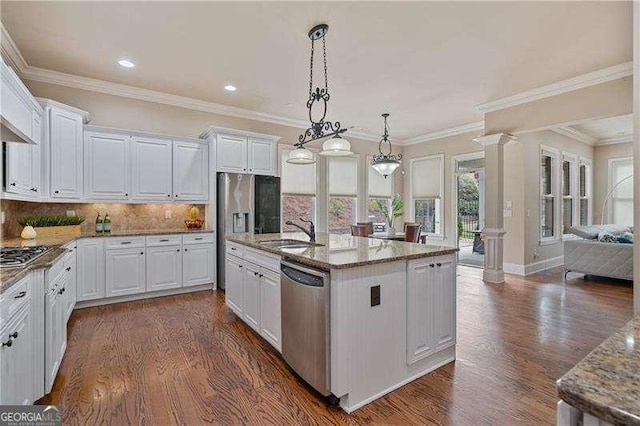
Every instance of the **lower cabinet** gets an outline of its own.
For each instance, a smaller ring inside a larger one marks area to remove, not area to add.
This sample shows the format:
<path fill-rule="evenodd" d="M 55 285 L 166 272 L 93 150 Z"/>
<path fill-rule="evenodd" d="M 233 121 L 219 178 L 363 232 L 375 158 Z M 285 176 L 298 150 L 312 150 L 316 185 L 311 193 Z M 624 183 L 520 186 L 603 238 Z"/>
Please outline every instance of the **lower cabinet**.
<path fill-rule="evenodd" d="M 146 291 L 153 291 L 180 288 L 183 282 L 183 273 L 182 250 L 180 245 L 169 245 L 171 246 L 148 247 L 146 253 Z"/>
<path fill-rule="evenodd" d="M 77 301 L 86 301 L 100 299 L 104 298 L 106 293 L 105 286 L 105 238 L 85 238 L 77 241 L 77 287 L 76 289 Z"/>
<path fill-rule="evenodd" d="M 70 251 L 68 252 L 64 259 L 64 272 L 67 276 L 67 279 L 64 293 L 65 321 L 68 321 L 75 306 L 77 298 L 77 247 L 75 242 L 66 248 Z"/>
<path fill-rule="evenodd" d="M 413 260 L 408 262 L 407 295 L 407 364 L 412 364 L 432 354 L 455 344 L 455 332 L 456 320 L 455 305 L 456 291 L 455 262 L 453 255 Z"/>
<path fill-rule="evenodd" d="M 145 291 L 145 248 L 118 248 L 106 251 L 106 297 L 112 297 L 140 293 Z"/>
<path fill-rule="evenodd" d="M 27 306 L 11 319 L 9 323 L 1 332 L 0 363 L 0 405 L 28 405 L 34 402 L 33 388 L 32 342 L 32 317 Z"/>
<path fill-rule="evenodd" d="M 184 244 L 182 257 L 183 271 L 182 283 L 183 287 L 187 287 L 192 286 L 210 283 L 214 282 L 214 266 L 215 262 L 214 243 L 205 243 L 201 244 L 195 243 L 193 244 Z"/>
<path fill-rule="evenodd" d="M 227 306 L 247 324 L 279 351 L 281 351 L 281 302 L 280 289 L 279 258 L 274 257 L 268 260 L 261 253 L 258 258 L 252 258 L 249 251 L 243 257 L 227 254 L 225 260 L 225 294 Z"/>
<path fill-rule="evenodd" d="M 66 328 L 67 323 L 66 318 L 65 292 L 68 278 L 68 274 L 63 270 L 55 277 L 47 277 L 47 285 L 48 291 L 46 296 L 45 309 L 45 392 L 50 392 L 54 382 L 65 352 L 67 343 Z"/>

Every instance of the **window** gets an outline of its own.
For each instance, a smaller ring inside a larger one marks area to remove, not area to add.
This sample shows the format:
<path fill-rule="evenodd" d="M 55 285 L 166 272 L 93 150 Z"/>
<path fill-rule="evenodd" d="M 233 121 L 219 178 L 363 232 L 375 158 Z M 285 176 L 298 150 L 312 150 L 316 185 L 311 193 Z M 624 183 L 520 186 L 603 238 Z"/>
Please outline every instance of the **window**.
<path fill-rule="evenodd" d="M 328 162 L 328 180 L 329 198 L 328 217 L 329 233 L 338 234 L 351 234 L 351 225 L 355 224 L 357 216 L 356 212 L 357 196 L 357 192 L 358 159 L 354 157 L 329 157 Z"/>
<path fill-rule="evenodd" d="M 415 222 L 422 224 L 422 230 L 433 236 L 442 236 L 442 226 L 443 206 L 442 201 L 443 185 L 444 181 L 443 176 L 444 155 L 437 155 L 428 157 L 418 158 L 411 160 L 411 214 Z"/>
<path fill-rule="evenodd" d="M 557 151 L 542 147 L 540 169 L 540 187 L 541 191 L 540 212 L 540 236 L 542 240 L 547 239 L 552 239 L 556 237 L 555 214 L 556 186 L 555 175 L 557 159 Z"/>
<path fill-rule="evenodd" d="M 574 224 L 574 218 L 576 218 L 575 206 L 577 206 L 577 198 L 576 171 L 577 157 L 571 154 L 563 153 L 562 170 L 562 234 L 568 234 L 570 229 Z"/>
<path fill-rule="evenodd" d="M 282 232 L 291 232 L 300 231 L 296 228 L 285 224 L 288 221 L 299 223 L 301 218 L 305 220 L 311 220 L 315 221 L 316 211 L 316 164 L 310 165 L 298 165 L 286 163 L 290 150 L 282 150 L 281 161 L 281 190 L 282 194 L 281 201 L 282 206 L 281 223 Z"/>
<path fill-rule="evenodd" d="M 609 189 L 610 193 L 609 206 L 609 213 L 608 220 L 602 222 L 633 226 L 633 158 L 609 159 Z"/>
<path fill-rule="evenodd" d="M 367 201 L 367 220 L 379 224 L 386 226 L 386 221 L 379 204 L 386 205 L 388 209 L 390 209 L 393 196 L 393 174 L 385 178 L 369 165 L 372 157 L 368 157 L 367 160 L 368 180 L 367 184 L 368 188 L 367 192 L 368 196 Z"/>
<path fill-rule="evenodd" d="M 591 164 L 590 160 L 580 159 L 579 174 L 579 223 L 582 227 L 591 224 L 591 207 L 590 203 L 591 195 Z"/>

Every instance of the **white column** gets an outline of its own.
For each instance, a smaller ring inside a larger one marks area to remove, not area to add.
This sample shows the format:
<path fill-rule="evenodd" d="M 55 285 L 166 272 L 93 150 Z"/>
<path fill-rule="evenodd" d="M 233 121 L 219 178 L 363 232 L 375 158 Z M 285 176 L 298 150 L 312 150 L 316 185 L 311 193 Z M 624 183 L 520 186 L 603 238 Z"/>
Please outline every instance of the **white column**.
<path fill-rule="evenodd" d="M 480 137 L 473 140 L 484 147 L 485 175 L 484 181 L 485 185 L 485 226 L 483 230 L 484 238 L 484 264 L 483 281 L 491 283 L 504 283 L 503 260 L 503 239 L 505 234 L 503 213 L 504 197 L 504 145 L 515 138 L 511 135 L 500 133 Z"/>

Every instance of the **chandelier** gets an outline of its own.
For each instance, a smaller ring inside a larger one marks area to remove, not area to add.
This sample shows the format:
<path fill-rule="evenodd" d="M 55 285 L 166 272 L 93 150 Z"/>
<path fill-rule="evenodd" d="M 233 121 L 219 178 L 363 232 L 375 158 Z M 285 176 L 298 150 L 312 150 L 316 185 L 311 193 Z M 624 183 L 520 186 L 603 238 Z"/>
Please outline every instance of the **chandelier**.
<path fill-rule="evenodd" d="M 379 154 L 375 155 L 371 161 L 371 166 L 386 179 L 388 175 L 393 174 L 396 169 L 400 166 L 402 154 L 392 155 L 392 151 L 391 142 L 388 138 L 389 134 L 388 130 L 387 119 L 389 116 L 388 112 L 381 115 L 384 120 L 384 133 L 382 138 L 379 143 Z M 388 152 L 383 154 L 382 147 L 384 143 L 388 144 Z"/>
<path fill-rule="evenodd" d="M 345 130 L 338 121 L 333 122 L 325 120 L 327 112 L 327 105 L 330 98 L 328 88 L 326 46 L 325 36 L 328 31 L 328 25 L 321 24 L 312 28 L 308 34 L 311 41 L 309 96 L 306 106 L 308 110 L 310 125 L 303 134 L 299 135 L 298 142 L 293 146 L 297 148 L 290 153 L 287 162 L 294 164 L 312 164 L 316 162 L 313 153 L 304 146 L 308 143 L 329 137 L 323 144 L 323 148 L 320 154 L 327 156 L 345 156 L 352 155 L 350 142 L 340 136 Z M 315 45 L 316 40 L 322 40 L 324 72 L 324 88 L 317 87 L 313 89 L 313 72 Z M 322 116 L 315 122 L 313 114 L 314 106 L 322 110 Z"/>

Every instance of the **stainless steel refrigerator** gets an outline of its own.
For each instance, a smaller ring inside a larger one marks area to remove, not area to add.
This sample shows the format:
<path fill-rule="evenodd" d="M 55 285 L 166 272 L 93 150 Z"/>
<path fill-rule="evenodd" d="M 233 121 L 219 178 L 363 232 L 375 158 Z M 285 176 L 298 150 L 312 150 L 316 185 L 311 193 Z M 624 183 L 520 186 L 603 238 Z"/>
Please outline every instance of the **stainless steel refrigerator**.
<path fill-rule="evenodd" d="M 217 278 L 218 288 L 225 289 L 225 269 L 226 235 L 233 234 L 260 233 L 280 233 L 280 179 L 276 177 L 255 175 L 226 173 L 217 173 L 217 228 L 219 237 L 217 251 Z"/>

